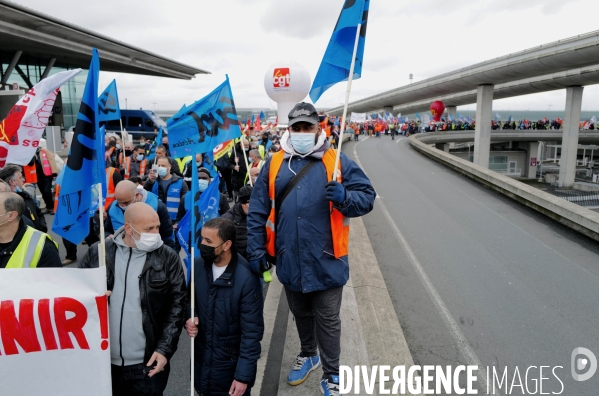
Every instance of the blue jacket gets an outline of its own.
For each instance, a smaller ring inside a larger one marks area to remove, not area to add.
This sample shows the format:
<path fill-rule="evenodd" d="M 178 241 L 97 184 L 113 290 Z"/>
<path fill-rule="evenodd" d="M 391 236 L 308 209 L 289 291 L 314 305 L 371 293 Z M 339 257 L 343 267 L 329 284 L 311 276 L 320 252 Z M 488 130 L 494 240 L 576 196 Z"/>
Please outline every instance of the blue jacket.
<path fill-rule="evenodd" d="M 172 221 L 176 219 L 180 202 L 188 191 L 187 183 L 184 183 L 182 178 L 173 174 L 167 187 L 167 192 L 163 191 L 161 180 L 161 178 L 157 178 L 154 182 L 148 181 L 144 184 L 144 189 L 151 192 L 159 198 L 166 206 Z"/>
<path fill-rule="evenodd" d="M 277 276 L 283 285 L 294 291 L 306 293 L 315 291 L 331 289 L 345 285 L 349 277 L 349 265 L 347 255 L 338 259 L 334 258 L 330 217 L 330 207 L 326 195 L 327 178 L 324 163 L 321 161 L 310 170 L 287 197 L 279 209 L 276 227 Z M 259 259 L 266 254 L 266 236 L 265 225 L 271 209 L 271 205 L 268 195 L 268 181 L 271 161 L 269 157 L 254 185 L 248 217 L 248 237 L 247 256 L 249 260 Z M 341 157 L 342 173 L 342 184 L 345 188 L 347 205 L 339 210 L 347 218 L 363 216 L 373 209 L 376 193 L 368 178 L 359 166 L 342 153 Z M 287 185 L 294 176 L 289 167 L 297 173 L 307 163 L 308 159 L 286 155 L 275 181 L 277 199 L 282 195 Z M 323 147 L 310 156 L 321 158 L 323 153 L 329 147 L 327 142 Z"/>
<path fill-rule="evenodd" d="M 263 299 L 260 281 L 257 275 L 253 272 L 244 258 L 236 253 L 234 248 L 232 260 L 223 274 L 217 280 L 213 281 L 212 265 L 206 265 L 200 256 L 195 261 L 195 316 L 199 318 L 199 332 L 195 339 L 195 371 L 194 386 L 199 394 L 214 395 L 227 395 L 234 379 L 248 384 L 248 394 L 255 381 L 258 360 L 261 352 L 260 342 L 264 333 L 263 310 Z"/>

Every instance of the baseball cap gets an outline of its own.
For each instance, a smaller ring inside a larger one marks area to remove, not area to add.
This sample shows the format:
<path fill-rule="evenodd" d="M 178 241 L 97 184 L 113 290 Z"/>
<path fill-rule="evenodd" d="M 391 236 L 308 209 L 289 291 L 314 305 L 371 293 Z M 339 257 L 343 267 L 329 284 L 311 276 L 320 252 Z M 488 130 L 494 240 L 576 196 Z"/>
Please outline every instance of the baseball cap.
<path fill-rule="evenodd" d="M 288 116 L 289 121 L 288 126 L 292 125 L 299 122 L 307 122 L 311 124 L 317 125 L 319 122 L 319 117 L 317 112 L 313 105 L 309 103 L 302 102 L 295 105 L 293 109 L 290 112 Z"/>

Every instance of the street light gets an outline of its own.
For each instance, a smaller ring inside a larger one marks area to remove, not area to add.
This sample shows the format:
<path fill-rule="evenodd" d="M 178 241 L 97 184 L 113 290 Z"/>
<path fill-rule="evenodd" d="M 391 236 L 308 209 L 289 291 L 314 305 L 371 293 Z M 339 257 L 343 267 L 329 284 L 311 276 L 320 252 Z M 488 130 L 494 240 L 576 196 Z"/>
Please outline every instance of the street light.
<path fill-rule="evenodd" d="M 413 75 L 412 72 L 409 76 L 410 82 L 411 85 L 413 79 Z"/>

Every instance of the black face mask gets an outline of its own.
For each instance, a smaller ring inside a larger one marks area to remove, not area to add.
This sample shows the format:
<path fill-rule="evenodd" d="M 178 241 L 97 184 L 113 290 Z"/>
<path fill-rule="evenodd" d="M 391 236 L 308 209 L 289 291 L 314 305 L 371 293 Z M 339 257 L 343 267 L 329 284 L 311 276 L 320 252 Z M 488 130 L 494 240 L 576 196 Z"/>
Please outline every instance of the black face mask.
<path fill-rule="evenodd" d="M 162 145 L 166 148 L 170 147 L 169 146 L 169 144 L 167 143 Z"/>
<path fill-rule="evenodd" d="M 200 244 L 200 254 L 205 263 L 211 264 L 215 262 L 214 261 L 219 255 L 215 254 L 215 249 L 218 247 L 222 246 L 224 243 L 216 247 L 209 246 L 204 244 Z"/>
<path fill-rule="evenodd" d="M 125 150 L 125 156 L 130 156 L 132 154 L 132 150 Z"/>

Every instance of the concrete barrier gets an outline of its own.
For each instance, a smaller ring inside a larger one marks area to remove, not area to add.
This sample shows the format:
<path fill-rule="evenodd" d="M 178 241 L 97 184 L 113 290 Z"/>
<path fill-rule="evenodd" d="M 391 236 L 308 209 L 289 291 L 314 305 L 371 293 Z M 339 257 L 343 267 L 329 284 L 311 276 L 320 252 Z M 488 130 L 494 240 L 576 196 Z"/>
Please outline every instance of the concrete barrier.
<path fill-rule="evenodd" d="M 430 146 L 427 137 L 428 133 L 409 136 L 409 144 L 423 154 L 473 179 L 478 182 L 495 190 L 577 231 L 599 242 L 599 213 L 592 211 L 510 178 Z"/>

